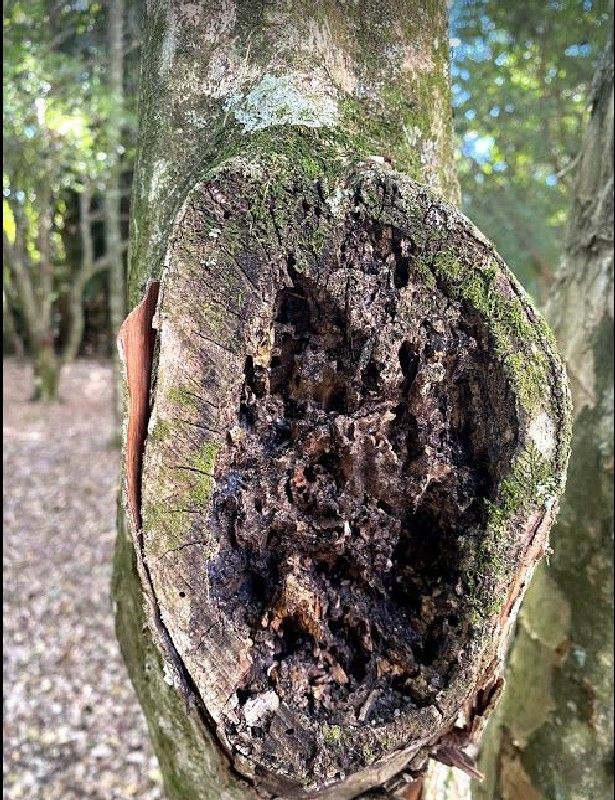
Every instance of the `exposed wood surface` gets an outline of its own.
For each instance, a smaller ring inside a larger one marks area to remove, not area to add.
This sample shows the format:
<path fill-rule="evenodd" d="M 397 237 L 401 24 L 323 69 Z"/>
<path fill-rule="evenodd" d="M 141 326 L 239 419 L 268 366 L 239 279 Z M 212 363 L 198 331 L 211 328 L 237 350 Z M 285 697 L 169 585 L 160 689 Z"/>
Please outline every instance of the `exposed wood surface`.
<path fill-rule="evenodd" d="M 427 754 L 479 776 L 464 747 L 477 738 L 498 694 L 508 631 L 532 567 L 543 554 L 566 459 L 566 400 L 561 367 L 540 322 L 498 257 L 462 216 L 392 170 L 371 169 L 350 176 L 335 216 L 322 199 L 322 187 L 293 189 L 284 202 L 269 200 L 273 237 L 264 245 L 245 200 L 252 185 L 239 162 L 195 190 L 179 217 L 161 284 L 159 356 L 145 457 L 142 547 L 160 621 L 201 699 L 221 745 L 240 772 L 273 796 L 353 798 L 372 785 L 402 791 L 399 778 L 424 769 Z M 152 355 L 153 289 L 149 292 L 122 335 L 145 353 L 126 360 L 136 382 L 126 447 L 132 509 L 140 507 L 137 476 L 147 414 L 146 359 Z M 509 367 L 509 356 L 522 353 L 531 364 L 537 341 L 542 348 L 544 397 L 528 411 L 524 377 Z M 553 489 L 543 498 L 531 493 L 537 459 L 545 463 Z M 508 517 L 486 515 L 505 496 Z M 463 295 L 464 285 L 482 286 L 477 296 Z M 511 480 L 521 495 L 511 507 Z M 413 588 L 410 594 L 393 589 L 400 581 Z M 319 228 L 319 251 L 308 245 Z M 486 310 L 502 304 L 493 321 Z M 395 444 L 396 424 L 404 436 Z"/>

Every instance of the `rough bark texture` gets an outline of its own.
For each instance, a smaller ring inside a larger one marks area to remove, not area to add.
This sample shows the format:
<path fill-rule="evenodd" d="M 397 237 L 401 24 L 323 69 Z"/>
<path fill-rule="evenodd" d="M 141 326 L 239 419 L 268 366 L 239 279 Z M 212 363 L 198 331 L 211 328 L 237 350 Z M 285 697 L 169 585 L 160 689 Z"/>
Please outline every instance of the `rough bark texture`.
<path fill-rule="evenodd" d="M 47 401 L 56 399 L 58 386 L 60 363 L 55 354 L 53 324 L 53 268 L 51 238 L 53 221 L 53 198 L 49 187 L 43 183 L 39 188 L 41 209 L 38 220 L 39 280 L 36 286 L 35 293 L 37 298 L 38 314 L 33 330 L 32 347 L 34 354 L 33 364 L 34 378 L 33 400 Z"/>
<path fill-rule="evenodd" d="M 23 341 L 17 332 L 14 316 L 11 306 L 7 299 L 7 290 L 6 283 L 3 292 L 3 345 L 4 351 L 13 354 L 19 358 L 23 357 L 25 350 Z"/>
<path fill-rule="evenodd" d="M 77 356 L 83 339 L 84 323 L 83 293 L 88 283 L 94 275 L 109 268 L 106 254 L 95 259 L 92 231 L 93 222 L 91 209 L 92 199 L 92 187 L 85 185 L 79 195 L 79 224 L 81 255 L 81 261 L 79 269 L 72 278 L 68 300 L 70 312 L 70 325 L 66 343 L 62 355 L 62 360 L 64 364 L 72 362 Z M 121 387 L 121 371 L 120 373 L 120 389 Z"/>
<path fill-rule="evenodd" d="M 508 630 L 534 564 L 544 552 L 567 461 L 569 408 L 566 381 L 549 332 L 493 249 L 465 218 L 411 178 L 455 196 L 450 150 L 445 4 L 384 3 L 373 9 L 343 4 L 213 4 L 211 9 L 180 2 L 149 4 L 141 102 L 141 157 L 136 176 L 130 290 L 135 308 L 120 333 L 129 389 L 126 439 L 126 511 L 121 513 L 115 576 L 118 634 L 161 758 L 169 798 L 250 797 L 355 798 L 361 796 L 418 797 L 428 755 L 475 773 L 463 747 L 477 736 L 496 697 Z M 161 653 L 148 680 L 137 637 L 147 650 Z M 144 596 L 147 628 L 134 616 L 134 598 Z M 171 686 L 159 701 L 156 693 L 164 680 Z"/>
<path fill-rule="evenodd" d="M 602 64 L 595 76 L 591 105 L 591 115 L 581 150 L 562 263 L 547 309 L 563 351 L 570 377 L 575 418 L 568 483 L 560 517 L 553 534 L 553 553 L 549 565 L 540 565 L 521 610 L 507 673 L 507 689 L 486 737 L 481 765 L 489 779 L 472 793 L 475 797 L 508 800 L 591 800 L 607 800 L 613 793 L 613 277 L 613 54 L 610 42 Z"/>
<path fill-rule="evenodd" d="M 147 3 L 139 107 L 139 160 L 135 182 L 130 268 L 130 308 L 140 300 L 147 278 L 160 276 L 169 228 L 188 192 L 204 168 L 221 159 L 221 154 L 244 148 L 251 134 L 260 134 L 265 141 L 269 130 L 296 126 L 339 130 L 360 154 L 393 158 L 395 167 L 433 187 L 447 199 L 457 201 L 459 192 L 453 164 L 446 8 L 442 0 L 388 0 L 380 3 L 330 2 L 323 0 L 278 3 L 255 1 L 193 3 L 176 0 L 153 0 Z"/>
<path fill-rule="evenodd" d="M 34 378 L 33 400 L 56 400 L 61 367 L 74 359 L 80 346 L 83 332 L 83 293 L 88 281 L 98 272 L 107 268 L 106 256 L 94 258 L 92 237 L 91 200 L 91 186 L 85 186 L 79 196 L 79 220 L 81 263 L 73 275 L 68 300 L 70 311 L 70 323 L 65 348 L 60 355 L 56 355 L 53 319 L 53 277 L 54 267 L 50 241 L 53 199 L 49 196 L 49 205 L 40 217 L 38 242 L 41 257 L 38 263 L 31 263 L 25 243 L 25 218 L 18 208 L 14 207 L 15 235 L 13 243 L 4 232 L 4 255 L 19 295 L 19 300 L 27 335 L 27 342 L 33 358 Z M 8 323 L 12 318 L 10 303 L 5 292 L 4 299 L 5 318 Z M 20 345 L 23 353 L 23 343 L 17 341 L 18 354 Z"/>

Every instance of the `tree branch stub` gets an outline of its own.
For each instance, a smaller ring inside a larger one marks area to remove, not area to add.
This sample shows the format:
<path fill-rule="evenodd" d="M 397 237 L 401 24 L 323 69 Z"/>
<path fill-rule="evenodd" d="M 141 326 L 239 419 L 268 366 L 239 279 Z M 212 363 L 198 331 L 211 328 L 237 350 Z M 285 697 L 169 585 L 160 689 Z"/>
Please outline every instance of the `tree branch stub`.
<path fill-rule="evenodd" d="M 343 164 L 326 177 L 281 154 L 237 156 L 216 167 L 190 192 L 171 230 L 156 313 L 158 338 L 142 477 L 141 526 L 133 525 L 133 540 L 143 555 L 161 622 L 205 712 L 206 723 L 235 769 L 265 795 L 290 798 L 353 798 L 375 786 L 403 795 L 430 755 L 474 772 L 464 747 L 477 738 L 501 687 L 500 676 L 509 629 L 533 566 L 545 554 L 568 459 L 569 409 L 567 382 L 549 331 L 495 251 L 467 219 L 412 180 L 379 163 Z"/>

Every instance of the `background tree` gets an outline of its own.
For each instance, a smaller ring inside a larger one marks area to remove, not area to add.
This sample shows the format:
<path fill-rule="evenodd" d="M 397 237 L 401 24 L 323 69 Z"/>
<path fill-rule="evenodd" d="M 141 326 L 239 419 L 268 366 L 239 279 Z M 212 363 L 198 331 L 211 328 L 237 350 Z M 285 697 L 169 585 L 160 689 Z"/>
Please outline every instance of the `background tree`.
<path fill-rule="evenodd" d="M 457 168 L 463 195 L 463 211 L 489 235 L 526 288 L 544 304 L 561 252 L 561 243 L 568 211 L 573 170 L 585 122 L 586 101 L 595 65 L 603 49 L 608 31 L 608 0 L 547 0 L 531 3 L 503 3 L 496 0 L 460 0 L 451 6 L 452 82 L 455 129 L 458 139 Z"/>
<path fill-rule="evenodd" d="M 123 107 L 124 89 L 124 4 L 123 0 L 109 0 L 107 25 L 108 31 L 108 76 L 109 86 L 112 96 L 112 106 L 108 121 L 109 131 L 110 171 L 104 198 L 106 238 L 106 251 L 110 266 L 109 279 L 109 304 L 111 329 L 113 336 L 117 336 L 125 314 L 126 298 L 126 284 L 124 254 L 121 226 L 121 161 L 124 121 Z M 121 369 L 116 349 L 113 353 L 114 414 L 118 433 L 121 428 Z"/>
<path fill-rule="evenodd" d="M 60 366 L 75 357 L 80 348 L 84 330 L 83 296 L 101 274 L 104 280 L 110 263 L 117 264 L 114 282 L 123 281 L 123 256 L 126 246 L 128 214 L 126 188 L 118 158 L 125 151 L 130 164 L 131 102 L 134 78 L 127 80 L 129 102 L 119 119 L 116 74 L 121 76 L 123 47 L 128 51 L 129 65 L 134 69 L 139 30 L 132 4 L 127 17 L 128 36 L 122 34 L 123 13 L 107 14 L 99 4 L 75 5 L 71 3 L 50 4 L 43 1 L 31 3 L 11 2 L 4 5 L 4 259 L 6 279 L 5 302 L 18 337 L 22 331 L 35 365 L 35 397 L 49 399 L 55 397 Z M 104 40 L 106 19 L 114 30 L 112 81 L 107 77 Z M 105 225 L 100 213 L 101 197 L 108 197 L 107 207 L 116 209 Z M 116 324 L 122 310 L 123 288 L 115 315 Z"/>
<path fill-rule="evenodd" d="M 473 793 L 477 798 L 533 798 L 589 798 L 601 800 L 612 797 L 613 780 L 613 344 L 613 51 L 610 39 L 594 77 L 590 99 L 590 118 L 575 165 L 573 190 L 563 256 L 547 308 L 566 359 L 572 387 L 575 424 L 567 490 L 559 522 L 553 532 L 550 564 L 539 567 L 521 611 L 507 673 L 508 685 L 498 712 L 491 723 L 481 763 L 489 779 Z"/>
<path fill-rule="evenodd" d="M 93 15 L 64 6 L 61 22 L 52 18 L 44 2 L 26 3 L 10 2 L 4 5 L 4 254 L 12 280 L 18 290 L 22 316 L 35 367 L 35 397 L 46 400 L 55 397 L 60 364 L 55 351 L 57 324 L 54 311 L 56 298 L 72 281 L 75 293 L 99 265 L 90 256 L 88 241 L 83 242 L 81 263 L 67 269 L 61 235 L 66 190 L 72 189 L 87 193 L 104 172 L 105 146 L 103 121 L 107 113 L 107 95 L 96 67 L 88 66 L 83 51 L 70 54 L 66 52 L 68 41 L 77 30 L 89 31 L 96 22 Z M 49 38 L 49 30 L 56 31 L 56 37 Z"/>

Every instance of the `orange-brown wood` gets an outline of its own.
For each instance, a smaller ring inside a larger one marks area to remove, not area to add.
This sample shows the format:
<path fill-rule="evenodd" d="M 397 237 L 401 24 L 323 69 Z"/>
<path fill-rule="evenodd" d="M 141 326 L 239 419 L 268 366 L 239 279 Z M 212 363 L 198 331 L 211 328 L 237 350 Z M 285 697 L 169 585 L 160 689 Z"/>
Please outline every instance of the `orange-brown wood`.
<path fill-rule="evenodd" d="M 403 800 L 428 800 L 424 796 L 424 780 L 421 775 L 410 782 L 400 795 Z"/>
<path fill-rule="evenodd" d="M 118 347 L 124 368 L 128 394 L 128 419 L 125 437 L 125 469 L 128 504 L 132 519 L 138 530 L 141 526 L 141 475 L 144 445 L 149 415 L 149 392 L 152 363 L 156 334 L 152 324 L 158 298 L 159 281 L 149 281 L 142 301 L 125 318 L 118 335 Z"/>

